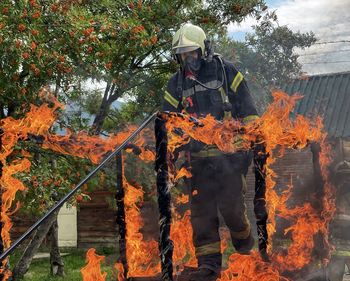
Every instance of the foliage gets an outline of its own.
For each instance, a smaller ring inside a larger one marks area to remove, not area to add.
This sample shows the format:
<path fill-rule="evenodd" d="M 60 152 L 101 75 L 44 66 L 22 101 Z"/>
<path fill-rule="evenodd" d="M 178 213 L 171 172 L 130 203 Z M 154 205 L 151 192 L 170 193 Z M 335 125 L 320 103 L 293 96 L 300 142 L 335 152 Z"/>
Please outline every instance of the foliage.
<path fill-rule="evenodd" d="M 122 127 L 124 122 L 142 119 L 146 113 L 154 110 L 159 104 L 163 94 L 162 87 L 176 68 L 170 53 L 172 36 L 182 23 L 190 21 L 201 25 L 210 35 L 226 33 L 225 24 L 234 21 L 241 21 L 248 15 L 258 16 L 266 8 L 263 0 L 206 0 L 143 1 L 109 0 L 94 1 L 90 0 L 1 0 L 0 5 L 0 119 L 6 117 L 22 117 L 28 110 L 31 103 L 39 105 L 44 101 L 37 94 L 42 87 L 50 88 L 59 101 L 67 105 L 67 109 L 55 126 L 59 131 L 68 126 L 72 131 L 87 130 L 97 134 L 103 131 L 114 132 Z M 23 210 L 32 214 L 39 215 L 70 190 L 92 167 L 89 161 L 45 152 L 35 144 L 29 149 L 25 139 L 7 161 L 15 160 L 22 148 L 40 157 L 36 158 L 29 173 L 18 175 L 24 180 L 29 189 L 16 198 L 22 202 Z M 112 177 L 94 177 L 85 188 L 84 193 L 99 185 L 113 186 Z M 121 111 L 109 107 L 121 97 L 130 101 Z M 85 89 L 84 83 L 99 82 L 105 88 L 101 91 L 92 91 Z M 141 174 L 150 175 L 154 170 L 142 167 Z M 91 129 L 91 120 L 94 115 L 93 126 Z M 52 166 L 54 160 L 57 165 Z"/>
<path fill-rule="evenodd" d="M 19 174 L 17 177 L 24 183 L 27 188 L 23 193 L 17 193 L 16 199 L 20 204 L 20 213 L 28 215 L 31 217 L 40 217 L 50 208 L 54 206 L 56 202 L 62 198 L 77 184 L 80 179 L 86 172 L 86 165 L 89 161 L 77 159 L 71 159 L 71 157 L 61 156 L 52 153 L 48 155 L 46 151 L 35 148 L 35 153 L 34 151 L 32 165 L 29 172 Z M 68 207 L 74 206 L 81 201 L 90 199 L 87 193 L 90 185 L 90 191 L 97 183 L 91 180 L 85 188 L 84 192 L 78 191 L 75 196 L 70 199 L 67 203 Z"/>
<path fill-rule="evenodd" d="M 80 272 L 81 268 L 86 265 L 85 257 L 86 253 L 86 250 L 78 249 L 63 249 L 62 253 L 68 253 L 68 255 L 62 257 L 65 267 L 66 276 L 64 277 L 52 276 L 50 273 L 50 263 L 48 258 L 34 259 L 29 270 L 25 275 L 23 279 L 25 281 L 40 281 L 44 280 L 49 281 L 65 280 L 74 281 L 82 281 L 82 276 Z M 113 276 L 113 272 L 112 270 L 113 266 L 116 261 L 116 255 L 110 255 L 111 249 L 97 249 L 97 254 L 106 256 L 106 262 L 101 263 L 101 272 L 107 272 L 108 274 L 106 281 L 113 280 L 117 280 Z M 15 254 L 11 256 L 10 265 L 15 265 L 20 256 L 21 253 L 15 251 Z"/>
<path fill-rule="evenodd" d="M 260 105 L 260 111 L 264 110 L 271 97 L 270 94 L 271 89 L 281 87 L 294 78 L 302 75 L 301 66 L 297 60 L 299 56 L 296 52 L 296 49 L 303 49 L 309 47 L 316 42 L 316 38 L 312 32 L 302 33 L 298 32 L 294 32 L 286 26 L 279 26 L 274 12 L 267 12 L 264 17 L 258 25 L 253 27 L 253 33 L 247 34 L 245 42 L 236 41 L 226 36 L 221 37 L 216 43 L 217 51 L 225 57 L 233 61 L 237 67 L 245 76 L 258 104 Z"/>
<path fill-rule="evenodd" d="M 98 133 L 108 112 L 109 106 L 117 99 L 126 94 L 132 93 L 134 89 L 148 83 L 153 91 L 160 89 L 158 80 L 174 71 L 169 52 L 172 33 L 184 22 L 189 21 L 201 24 L 207 31 L 216 33 L 225 30 L 222 26 L 230 21 L 240 21 L 247 15 L 258 15 L 265 6 L 262 0 L 239 1 L 213 1 L 188 0 L 164 1 L 116 1 L 112 0 L 94 1 L 83 0 L 55 1 L 23 0 L 17 1 L 5 0 L 0 3 L 0 52 L 1 56 L 0 87 L 1 94 L 0 103 L 1 116 L 19 114 L 23 111 L 22 104 L 38 101 L 36 94 L 41 86 L 55 85 L 55 94 L 67 95 L 76 83 L 76 79 L 85 79 L 90 78 L 107 84 L 94 124 Z M 144 88 L 143 93 L 148 91 Z"/>

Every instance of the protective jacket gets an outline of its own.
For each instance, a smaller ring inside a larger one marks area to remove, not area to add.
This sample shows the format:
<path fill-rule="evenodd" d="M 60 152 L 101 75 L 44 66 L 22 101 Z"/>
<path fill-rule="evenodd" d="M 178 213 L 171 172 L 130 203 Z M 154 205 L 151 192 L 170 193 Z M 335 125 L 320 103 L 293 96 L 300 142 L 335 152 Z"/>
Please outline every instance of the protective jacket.
<path fill-rule="evenodd" d="M 247 122 L 257 117 L 257 112 L 255 108 L 247 86 L 242 73 L 235 68 L 231 62 L 223 60 L 225 73 L 227 78 L 226 85 L 225 83 L 217 90 L 209 90 L 194 81 L 184 78 L 184 73 L 180 70 L 171 78 L 167 86 L 164 97 L 163 110 L 166 111 L 180 112 L 184 110 L 199 117 L 209 114 L 213 115 L 216 119 L 221 120 L 225 117 L 225 110 L 231 112 L 232 117 L 243 122 Z M 221 70 L 221 64 L 219 60 L 214 58 L 211 62 L 203 60 L 198 75 L 198 80 L 207 86 L 213 88 L 223 82 L 223 74 Z M 229 108 L 228 102 L 232 105 L 231 109 Z"/>

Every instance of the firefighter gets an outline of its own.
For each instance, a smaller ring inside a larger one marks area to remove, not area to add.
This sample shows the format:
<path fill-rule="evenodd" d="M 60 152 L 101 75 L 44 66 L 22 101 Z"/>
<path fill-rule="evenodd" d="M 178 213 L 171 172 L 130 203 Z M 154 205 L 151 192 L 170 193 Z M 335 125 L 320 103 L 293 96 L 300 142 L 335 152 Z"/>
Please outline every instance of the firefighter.
<path fill-rule="evenodd" d="M 222 257 L 220 250 L 219 221 L 219 211 L 230 231 L 232 242 L 237 252 L 243 254 L 249 254 L 254 244 L 251 228 L 246 212 L 246 207 L 244 202 L 245 178 L 251 160 L 250 153 L 242 150 L 236 153 L 226 154 L 222 152 L 215 146 L 208 146 L 196 141 L 192 141 L 189 150 L 192 176 L 191 181 L 191 221 L 193 229 L 193 238 L 196 256 L 198 260 L 198 269 L 190 275 L 190 280 L 205 281 L 215 280 L 220 276 Z M 242 73 L 237 70 L 232 63 L 224 59 L 220 55 L 214 54 L 204 31 L 199 27 L 188 23 L 183 25 L 174 35 L 172 43 L 172 49 L 174 57 L 180 66 L 180 70 L 170 78 L 164 95 L 163 106 L 163 111 L 180 112 L 184 111 L 191 115 L 198 117 L 203 117 L 210 114 L 218 120 L 233 118 L 242 122 L 246 123 L 258 118 L 252 99 Z M 237 148 L 243 141 L 238 134 L 233 141 Z"/>
<path fill-rule="evenodd" d="M 342 281 L 345 270 L 345 265 L 350 264 L 350 160 L 350 151 L 345 151 L 343 160 L 337 163 L 334 168 L 335 184 L 337 189 L 336 196 L 336 213 L 330 225 L 330 236 L 331 244 L 335 246 L 335 250 L 332 254 L 328 267 L 327 276 L 327 281 Z M 340 141 L 340 145 L 343 146 L 343 141 Z"/>

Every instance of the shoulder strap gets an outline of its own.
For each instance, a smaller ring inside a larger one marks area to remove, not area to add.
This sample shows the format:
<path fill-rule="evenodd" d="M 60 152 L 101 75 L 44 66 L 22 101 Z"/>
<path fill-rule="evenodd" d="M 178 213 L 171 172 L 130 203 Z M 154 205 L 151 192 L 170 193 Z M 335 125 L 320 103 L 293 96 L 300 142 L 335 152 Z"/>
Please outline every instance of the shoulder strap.
<path fill-rule="evenodd" d="M 182 100 L 183 90 L 183 77 L 182 73 L 183 74 L 181 70 L 179 70 L 178 73 L 177 81 L 176 86 L 176 95 L 179 99 L 181 103 Z"/>
<path fill-rule="evenodd" d="M 222 72 L 223 86 L 225 88 L 220 91 L 222 95 L 223 103 L 224 115 L 224 119 L 232 119 L 232 105 L 230 102 L 228 94 L 229 94 L 229 90 L 227 77 L 226 73 L 225 66 L 224 62 L 220 54 L 214 54 L 214 58 L 218 60 L 220 64 Z"/>

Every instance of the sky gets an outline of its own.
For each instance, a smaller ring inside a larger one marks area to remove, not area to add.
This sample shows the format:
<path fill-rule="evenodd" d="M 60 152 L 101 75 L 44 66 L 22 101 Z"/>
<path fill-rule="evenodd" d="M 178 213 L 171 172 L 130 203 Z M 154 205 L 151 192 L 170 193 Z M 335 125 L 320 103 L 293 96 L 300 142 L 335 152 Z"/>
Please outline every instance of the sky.
<path fill-rule="evenodd" d="M 300 55 L 299 61 L 303 66 L 303 71 L 309 74 L 320 74 L 350 71 L 350 0 L 335 0 L 331 1 L 327 0 L 267 0 L 266 2 L 270 10 L 276 10 L 278 21 L 280 25 L 286 25 L 294 31 L 308 32 L 313 31 L 318 39 L 319 43 L 305 50 L 296 50 Z M 244 40 L 245 33 L 253 31 L 251 26 L 257 23 L 254 18 L 249 18 L 239 25 L 233 23 L 229 27 L 229 32 L 231 37 L 238 40 Z M 322 42 L 329 42 L 324 44 Z"/>

